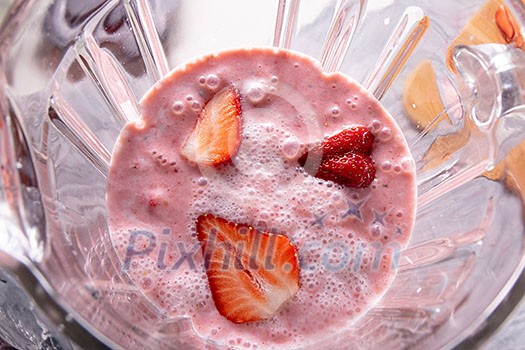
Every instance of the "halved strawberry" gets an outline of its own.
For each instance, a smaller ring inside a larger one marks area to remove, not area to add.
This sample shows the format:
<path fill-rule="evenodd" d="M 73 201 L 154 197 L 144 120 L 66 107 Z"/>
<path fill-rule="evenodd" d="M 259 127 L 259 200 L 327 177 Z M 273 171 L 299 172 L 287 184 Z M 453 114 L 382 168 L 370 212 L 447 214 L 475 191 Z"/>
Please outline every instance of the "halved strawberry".
<path fill-rule="evenodd" d="M 356 187 L 360 188 L 367 187 L 371 184 L 375 177 L 375 168 L 371 157 L 367 155 L 359 153 L 348 153 L 343 155 L 331 157 L 322 161 L 316 174 L 315 177 L 327 180 L 333 181 L 339 184 L 351 187 Z"/>
<path fill-rule="evenodd" d="M 334 155 L 342 155 L 350 152 L 357 153 L 370 154 L 371 152 L 374 141 L 374 135 L 364 126 L 351 126 L 327 138 L 319 145 L 312 148 L 299 159 L 299 164 L 303 167 L 308 158 L 314 155 L 325 159 Z"/>
<path fill-rule="evenodd" d="M 286 236 L 259 231 L 248 225 L 232 223 L 224 219 L 208 214 L 199 216 L 197 223 L 197 237 L 201 244 L 210 289 L 218 312 L 229 320 L 235 323 L 242 323 L 266 319 L 275 314 L 280 307 L 299 290 L 299 270 L 297 250 L 293 244 Z"/>
<path fill-rule="evenodd" d="M 195 127 L 185 142 L 181 149 L 181 154 L 187 159 L 198 164 L 211 165 L 218 165 L 228 161 L 234 156 L 238 149 L 241 141 L 242 117 L 240 95 L 239 90 L 230 85 L 217 93 L 203 108 L 197 120 Z"/>

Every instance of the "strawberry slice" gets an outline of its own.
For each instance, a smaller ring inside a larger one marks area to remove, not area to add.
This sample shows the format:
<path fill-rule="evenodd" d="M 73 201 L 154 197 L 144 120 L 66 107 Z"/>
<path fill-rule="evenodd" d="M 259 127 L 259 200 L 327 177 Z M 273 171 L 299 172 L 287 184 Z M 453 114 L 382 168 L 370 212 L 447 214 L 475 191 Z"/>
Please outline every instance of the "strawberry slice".
<path fill-rule="evenodd" d="M 332 181 L 345 186 L 361 188 L 367 187 L 371 184 L 375 177 L 375 168 L 371 157 L 367 155 L 359 153 L 348 153 L 343 155 L 330 157 L 322 161 L 316 174 L 315 177 Z"/>
<path fill-rule="evenodd" d="M 199 216 L 197 223 L 197 237 L 201 244 L 210 289 L 218 312 L 227 319 L 235 323 L 242 323 L 263 320 L 269 318 L 277 312 L 287 300 L 291 298 L 299 289 L 299 268 L 297 250 L 291 241 L 285 235 L 265 233 L 245 224 L 237 224 L 209 214 Z"/>
<path fill-rule="evenodd" d="M 240 96 L 239 90 L 232 86 L 228 86 L 216 94 L 203 108 L 197 120 L 196 125 L 187 139 L 181 149 L 181 154 L 188 160 L 198 164 L 209 165 L 218 165 L 229 161 L 236 153 L 240 145 L 242 122 Z"/>

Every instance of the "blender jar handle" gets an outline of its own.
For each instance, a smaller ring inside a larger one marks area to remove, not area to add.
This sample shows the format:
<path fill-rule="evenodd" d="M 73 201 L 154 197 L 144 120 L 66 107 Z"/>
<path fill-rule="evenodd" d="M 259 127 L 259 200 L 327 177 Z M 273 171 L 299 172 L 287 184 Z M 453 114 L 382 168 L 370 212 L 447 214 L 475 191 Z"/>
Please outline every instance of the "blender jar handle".
<path fill-rule="evenodd" d="M 511 45 L 493 44 L 485 44 L 474 46 L 456 46 L 453 52 L 453 61 L 458 74 L 456 81 L 457 89 L 457 96 L 445 96 L 445 99 L 461 101 L 462 114 L 452 126 L 458 134 L 464 133 L 464 142 L 449 159 L 433 159 L 442 155 L 433 156 L 427 151 L 419 177 L 420 195 L 418 201 L 418 206 L 423 206 L 462 185 L 494 167 L 497 163 L 504 159 L 510 150 L 525 140 L 525 136 L 521 131 L 525 126 L 525 52 Z M 424 167 L 432 162 L 440 165 L 436 167 Z"/>

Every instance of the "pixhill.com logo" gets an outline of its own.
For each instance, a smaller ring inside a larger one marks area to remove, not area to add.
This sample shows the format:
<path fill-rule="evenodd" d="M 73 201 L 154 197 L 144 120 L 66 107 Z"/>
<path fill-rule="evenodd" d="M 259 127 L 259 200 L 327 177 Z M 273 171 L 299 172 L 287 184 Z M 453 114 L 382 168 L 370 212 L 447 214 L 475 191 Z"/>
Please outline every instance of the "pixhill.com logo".
<path fill-rule="evenodd" d="M 129 238 L 123 262 L 123 270 L 128 271 L 134 268 L 133 262 L 146 258 L 155 262 L 158 270 L 177 270 L 183 267 L 192 270 L 201 270 L 207 267 L 210 258 L 216 250 L 222 250 L 222 268 L 228 271 L 231 267 L 242 269 L 246 263 L 250 268 L 271 270 L 276 267 L 271 260 L 265 260 L 262 264 L 257 262 L 257 257 L 262 255 L 260 249 L 265 249 L 264 256 L 274 256 L 275 244 L 266 244 L 264 248 L 258 247 L 255 239 L 253 245 L 240 244 L 233 246 L 227 242 L 217 240 L 217 234 L 211 234 L 205 252 L 197 240 L 193 243 L 179 241 L 168 243 L 157 238 L 161 235 L 169 235 L 172 231 L 164 228 L 160 235 L 151 231 L 134 229 L 129 231 Z M 305 271 L 318 269 L 331 273 L 367 271 L 374 272 L 387 269 L 397 269 L 402 248 L 395 240 L 386 243 L 379 240 L 371 241 L 358 241 L 352 244 L 344 240 L 333 240 L 329 242 L 318 240 L 311 240 L 303 244 L 298 245 L 298 257 L 301 270 Z"/>

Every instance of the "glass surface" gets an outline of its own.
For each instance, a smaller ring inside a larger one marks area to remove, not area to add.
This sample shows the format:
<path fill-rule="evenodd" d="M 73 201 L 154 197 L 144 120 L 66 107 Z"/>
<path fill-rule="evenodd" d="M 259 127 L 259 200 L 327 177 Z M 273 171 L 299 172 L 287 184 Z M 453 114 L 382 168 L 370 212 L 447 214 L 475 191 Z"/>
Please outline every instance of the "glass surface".
<path fill-rule="evenodd" d="M 124 123 L 139 116 L 138 100 L 159 79 L 175 66 L 210 52 L 233 47 L 272 45 L 300 51 L 318 59 L 326 71 L 341 71 L 361 83 L 383 102 L 403 130 L 417 162 L 419 196 L 416 224 L 409 247 L 400 254 L 399 271 L 392 286 L 375 307 L 353 327 L 315 348 L 341 348 L 437 349 L 454 347 L 477 330 L 509 292 L 524 269 L 523 188 L 509 186 L 505 177 L 488 174 L 523 140 L 525 125 L 523 52 L 513 45 L 457 46 L 449 57 L 448 48 L 467 21 L 486 2 L 482 1 L 364 1 L 204 1 L 125 0 L 121 1 L 42 0 L 15 2 L 1 33 L 0 146 L 1 167 L 0 208 L 0 266 L 19 275 L 25 288 L 45 306 L 48 297 L 56 303 L 51 320 L 78 344 L 87 348 L 89 333 L 109 346 L 146 349 L 185 348 L 192 337 L 191 327 L 185 320 L 168 318 L 157 310 L 123 272 L 108 235 L 105 195 L 110 153 Z M 430 61 L 437 76 L 439 95 L 428 94 L 428 102 L 444 106 L 425 126 L 412 121 L 404 103 L 405 86 L 415 69 L 423 62 Z M 518 1 L 506 2 L 519 23 L 523 23 L 523 5 Z M 443 143 L 454 145 L 452 134 L 463 138 L 446 156 L 434 150 Z M 38 291 L 22 271 L 31 274 L 42 288 Z"/>

